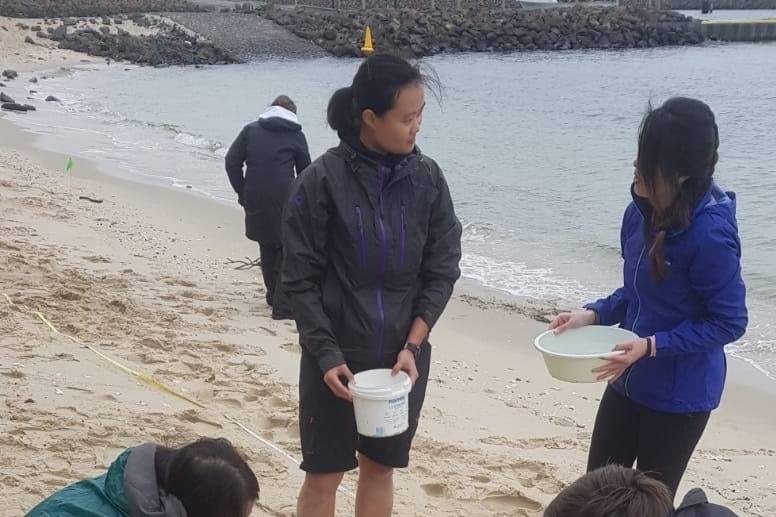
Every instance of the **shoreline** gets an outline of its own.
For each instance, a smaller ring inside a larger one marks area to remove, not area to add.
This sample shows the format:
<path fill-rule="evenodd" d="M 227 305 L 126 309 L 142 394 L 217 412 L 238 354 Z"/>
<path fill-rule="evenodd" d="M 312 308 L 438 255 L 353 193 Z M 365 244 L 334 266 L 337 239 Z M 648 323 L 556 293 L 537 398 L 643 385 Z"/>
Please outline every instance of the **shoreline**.
<path fill-rule="evenodd" d="M 1 374 L 8 379 L 9 405 L 0 409 L 9 431 L 1 453 L 9 471 L 2 483 L 19 514 L 64 483 L 95 474 L 123 447 L 152 439 L 180 441 L 198 435 L 224 435 L 245 451 L 260 480 L 263 495 L 258 515 L 290 516 L 301 477 L 292 462 L 233 424 L 233 418 L 294 457 L 298 455 L 295 400 L 298 347 L 292 324 L 272 321 L 262 299 L 259 271 L 235 271 L 225 259 L 256 255 L 255 246 L 243 237 L 240 207 L 168 186 L 149 185 L 101 171 L 90 160 L 80 158 L 68 189 L 59 170 L 67 156 L 37 148 L 37 138 L 0 118 L 0 208 L 5 214 L 0 255 L 10 266 L 2 274 L 2 289 L 16 301 L 41 308 L 56 326 L 138 370 L 150 373 L 208 406 L 204 411 L 150 388 L 53 335 L 26 314 L 8 308 L 0 297 Z M 558 491 L 581 473 L 601 385 L 572 385 L 551 380 L 531 342 L 546 326 L 525 316 L 525 308 L 511 296 L 462 281 L 434 335 L 433 365 L 427 401 L 410 468 L 397 473 L 396 515 L 536 516 Z M 733 360 L 724 399 L 696 453 L 680 492 L 701 485 L 713 501 L 730 506 L 742 515 L 769 516 L 776 512 L 776 496 L 766 474 L 776 468 L 776 452 L 771 445 L 776 416 L 761 409 L 774 406 L 776 392 L 760 388 L 749 366 Z M 350 508 L 355 476 L 347 475 L 340 511 Z M 100 205 L 78 200 L 78 194 L 104 199 Z M 545 307 L 531 308 L 540 316 Z"/>
<path fill-rule="evenodd" d="M 469 305 L 480 309 L 497 310 L 512 314 L 517 314 L 541 323 L 548 323 L 553 315 L 562 310 L 573 310 L 575 307 L 566 307 L 567 303 L 544 300 L 531 297 L 521 297 L 500 289 L 482 284 L 479 280 L 462 276 L 456 288 L 456 296 Z M 160 189 L 180 195 L 189 196 L 193 195 L 199 202 L 214 203 L 226 209 L 238 209 L 237 205 L 228 200 L 198 188 L 194 188 L 176 178 L 153 175 L 136 175 L 127 171 L 106 172 L 104 165 L 99 164 L 92 158 L 78 156 L 78 163 L 88 163 L 89 170 L 95 170 L 111 179 L 137 185 L 143 188 Z M 761 367 L 752 360 L 737 356 L 734 351 L 726 354 L 740 365 L 730 369 L 741 374 L 739 381 L 767 392 L 776 394 L 776 376 Z M 4 124 L 16 131 L 23 132 L 33 136 L 33 141 L 38 142 L 39 136 L 35 131 L 18 126 L 0 114 L 0 130 Z M 56 73 L 60 68 L 51 68 L 51 62 L 26 70 L 26 73 Z M 29 148 L 29 152 L 42 151 L 66 159 L 65 154 L 37 144 Z M 54 170 L 62 165 L 51 160 L 46 164 Z M 95 64 L 95 61 L 88 63 L 81 62 L 70 66 Z"/>

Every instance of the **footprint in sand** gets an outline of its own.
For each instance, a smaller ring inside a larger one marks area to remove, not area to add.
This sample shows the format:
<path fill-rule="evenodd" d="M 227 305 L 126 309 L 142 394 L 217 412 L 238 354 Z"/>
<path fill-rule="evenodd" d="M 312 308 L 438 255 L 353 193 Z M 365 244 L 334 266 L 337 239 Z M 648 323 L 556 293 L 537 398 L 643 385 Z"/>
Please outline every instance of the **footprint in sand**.
<path fill-rule="evenodd" d="M 274 337 L 277 336 L 277 332 L 271 329 L 269 329 L 265 327 L 259 327 L 259 329 L 265 332 L 269 335 Z"/>
<path fill-rule="evenodd" d="M 174 285 L 191 288 L 196 287 L 196 284 L 192 282 L 180 279 L 166 277 L 168 278 L 159 279 L 164 281 L 165 284 L 173 286 Z"/>
<path fill-rule="evenodd" d="M 421 488 L 428 496 L 438 498 L 446 497 L 449 493 L 449 489 L 446 485 L 439 483 L 431 483 L 427 484 L 421 485 Z"/>
<path fill-rule="evenodd" d="M 161 340 L 155 337 L 146 337 L 139 342 L 141 346 L 153 349 L 167 351 L 171 351 L 172 347 L 163 343 Z"/>
<path fill-rule="evenodd" d="M 269 431 L 274 430 L 280 428 L 288 428 L 292 422 L 292 418 L 287 416 L 279 415 L 274 415 L 267 417 L 263 417 L 259 419 L 259 426 L 263 429 Z"/>
<path fill-rule="evenodd" d="M 542 507 L 540 503 L 520 494 L 505 494 L 496 492 L 489 495 L 482 500 L 485 506 L 495 511 L 502 511 L 507 512 L 519 510 L 539 511 Z"/>
<path fill-rule="evenodd" d="M 121 313 L 126 313 L 127 311 L 127 306 L 126 302 L 119 300 L 112 300 L 112 301 L 108 303 L 108 306 L 116 310 Z"/>
<path fill-rule="evenodd" d="M 538 462 L 519 461 L 511 464 L 501 465 L 492 465 L 487 467 L 489 470 L 501 472 L 517 480 L 523 486 L 527 488 L 535 488 L 547 494 L 555 495 L 563 488 L 563 483 L 548 473 L 551 467 Z"/>
<path fill-rule="evenodd" d="M 100 256 L 85 256 L 84 259 L 92 263 L 111 263 L 111 260 L 107 258 Z"/>
<path fill-rule="evenodd" d="M 181 421 L 192 423 L 201 423 L 217 428 L 221 429 L 222 425 L 216 422 L 210 421 L 199 415 L 196 410 L 187 410 L 175 416 Z"/>
<path fill-rule="evenodd" d="M 299 344 L 295 343 L 289 343 L 291 342 L 280 345 L 282 346 L 279 347 L 285 351 L 296 354 L 301 354 L 301 348 Z"/>
<path fill-rule="evenodd" d="M 274 408 L 285 408 L 291 405 L 288 402 L 281 398 L 277 396 L 273 396 L 269 401 L 269 405 Z"/>
<path fill-rule="evenodd" d="M 226 398 L 224 399 L 217 399 L 218 404 L 219 403 L 233 408 L 240 409 L 244 407 L 243 401 L 233 398 Z"/>

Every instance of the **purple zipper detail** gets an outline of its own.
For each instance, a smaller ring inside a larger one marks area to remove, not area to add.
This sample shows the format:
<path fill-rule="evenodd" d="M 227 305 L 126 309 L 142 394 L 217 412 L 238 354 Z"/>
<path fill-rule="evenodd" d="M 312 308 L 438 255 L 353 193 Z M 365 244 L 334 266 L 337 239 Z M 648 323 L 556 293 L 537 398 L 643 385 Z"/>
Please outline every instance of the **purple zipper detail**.
<path fill-rule="evenodd" d="M 383 218 L 383 188 L 385 168 L 381 165 L 378 169 L 378 184 L 379 190 L 377 219 L 380 239 L 380 259 L 378 273 L 378 283 L 376 295 L 376 302 L 378 313 L 377 355 L 378 360 L 382 360 L 384 345 L 385 315 L 383 297 L 383 278 L 387 260 L 386 256 L 387 252 L 386 233 Z"/>
<path fill-rule="evenodd" d="M 366 246 L 364 230 L 362 214 L 360 206 L 356 205 L 354 207 L 357 219 L 357 227 L 359 234 L 359 239 L 360 251 L 362 267 L 366 267 Z"/>
<path fill-rule="evenodd" d="M 400 241 L 400 266 L 403 267 L 405 263 L 406 245 L 406 234 L 407 224 L 405 204 L 402 204 L 401 209 L 401 218 Z"/>

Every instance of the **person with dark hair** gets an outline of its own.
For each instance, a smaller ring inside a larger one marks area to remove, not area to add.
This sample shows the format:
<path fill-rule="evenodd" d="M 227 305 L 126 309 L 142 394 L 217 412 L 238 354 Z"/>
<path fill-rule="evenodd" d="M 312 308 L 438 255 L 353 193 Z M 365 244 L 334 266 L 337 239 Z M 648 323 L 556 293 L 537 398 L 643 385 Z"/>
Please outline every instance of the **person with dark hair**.
<path fill-rule="evenodd" d="M 735 195 L 717 187 L 712 177 L 718 160 L 719 135 L 713 112 L 704 102 L 687 98 L 673 98 L 647 113 L 640 129 L 631 203 L 625 212 L 621 233 L 621 248 L 624 261 L 624 285 L 608 297 L 586 306 L 584 311 L 559 315 L 549 326 L 557 332 L 586 325 L 619 325 L 641 337 L 614 349 L 624 352 L 595 371 L 609 381 L 598 410 L 588 460 L 588 471 L 610 463 L 632 466 L 637 459 L 639 469 L 653 474 L 675 494 L 692 454 L 705 429 L 711 411 L 719 406 L 726 375 L 725 346 L 744 336 L 748 321 L 745 286 L 741 274 L 741 245 L 738 234 Z"/>
<path fill-rule="evenodd" d="M 32 509 L 25 517 L 249 517 L 259 496 L 259 486 L 256 477 L 246 462 L 227 440 L 205 438 L 179 448 L 173 449 L 150 443 L 127 449 L 112 463 L 107 472 L 97 478 L 81 481 L 63 488 Z"/>
<path fill-rule="evenodd" d="M 278 288 L 282 258 L 281 227 L 281 216 L 292 180 L 310 164 L 308 145 L 297 116 L 297 105 L 287 96 L 281 94 L 257 120 L 245 126 L 230 147 L 225 159 L 225 167 L 231 184 L 245 213 L 245 234 L 248 239 L 258 242 L 267 303 L 272 307 L 272 316 L 276 319 L 293 319 L 289 302 Z"/>
<path fill-rule="evenodd" d="M 697 488 L 690 491 L 675 511 L 673 507 L 673 495 L 665 484 L 648 476 L 640 471 L 618 465 L 607 465 L 587 473 L 563 490 L 548 506 L 544 512 L 543 517 L 736 517 L 735 513 L 724 507 L 709 503 L 703 490 Z"/>
<path fill-rule="evenodd" d="M 673 510 L 672 495 L 668 488 L 662 483 L 637 470 L 617 465 L 609 465 L 589 472 L 564 489 L 548 506 L 543 513 L 544 517 L 668 517 Z"/>
<path fill-rule="evenodd" d="M 355 517 L 389 517 L 393 502 L 393 469 L 406 467 L 425 395 L 430 363 L 429 332 L 442 314 L 460 274 L 461 230 L 445 177 L 437 164 L 415 147 L 424 111 L 426 78 L 416 66 L 392 55 L 374 54 L 362 63 L 349 87 L 336 91 L 328 105 L 328 121 L 342 142 L 315 161 L 293 185 L 284 217 L 283 240 L 285 253 L 281 279 L 292 300 L 303 351 L 300 366 L 300 429 L 305 479 L 298 501 L 298 517 L 333 517 L 337 490 L 345 472 L 360 467 Z M 405 371 L 414 383 L 409 402 L 410 428 L 400 436 L 381 438 L 358 436 L 348 384 L 356 373 L 375 368 L 392 368 L 394 372 Z"/>

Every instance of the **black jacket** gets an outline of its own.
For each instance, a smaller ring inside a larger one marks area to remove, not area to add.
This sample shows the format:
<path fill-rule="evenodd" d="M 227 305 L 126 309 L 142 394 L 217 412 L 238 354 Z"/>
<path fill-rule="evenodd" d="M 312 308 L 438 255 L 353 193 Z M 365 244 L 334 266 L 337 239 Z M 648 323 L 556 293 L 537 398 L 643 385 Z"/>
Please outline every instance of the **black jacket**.
<path fill-rule="evenodd" d="M 301 345 L 316 358 L 323 371 L 350 361 L 381 367 L 392 366 L 407 337 L 412 322 L 418 315 L 432 328 L 442 313 L 452 293 L 454 283 L 460 276 L 461 226 L 456 216 L 447 183 L 438 165 L 417 151 L 392 166 L 343 142 L 316 160 L 294 183 L 284 215 L 283 232 L 284 260 L 281 279 L 294 304 Z"/>
<path fill-rule="evenodd" d="M 229 180 L 238 197 L 238 201 L 245 209 L 246 237 L 265 245 L 279 245 L 281 241 L 280 232 L 282 211 L 292 182 L 295 176 L 294 171 L 298 174 L 310 164 L 308 146 L 300 124 L 293 113 L 280 107 L 270 107 L 257 121 L 245 126 L 231 146 L 225 158 L 225 165 Z"/>
<path fill-rule="evenodd" d="M 702 489 L 696 488 L 688 492 L 681 504 L 672 515 L 672 517 L 738 517 L 734 512 L 724 507 L 715 504 L 709 503 L 705 494 Z"/>

